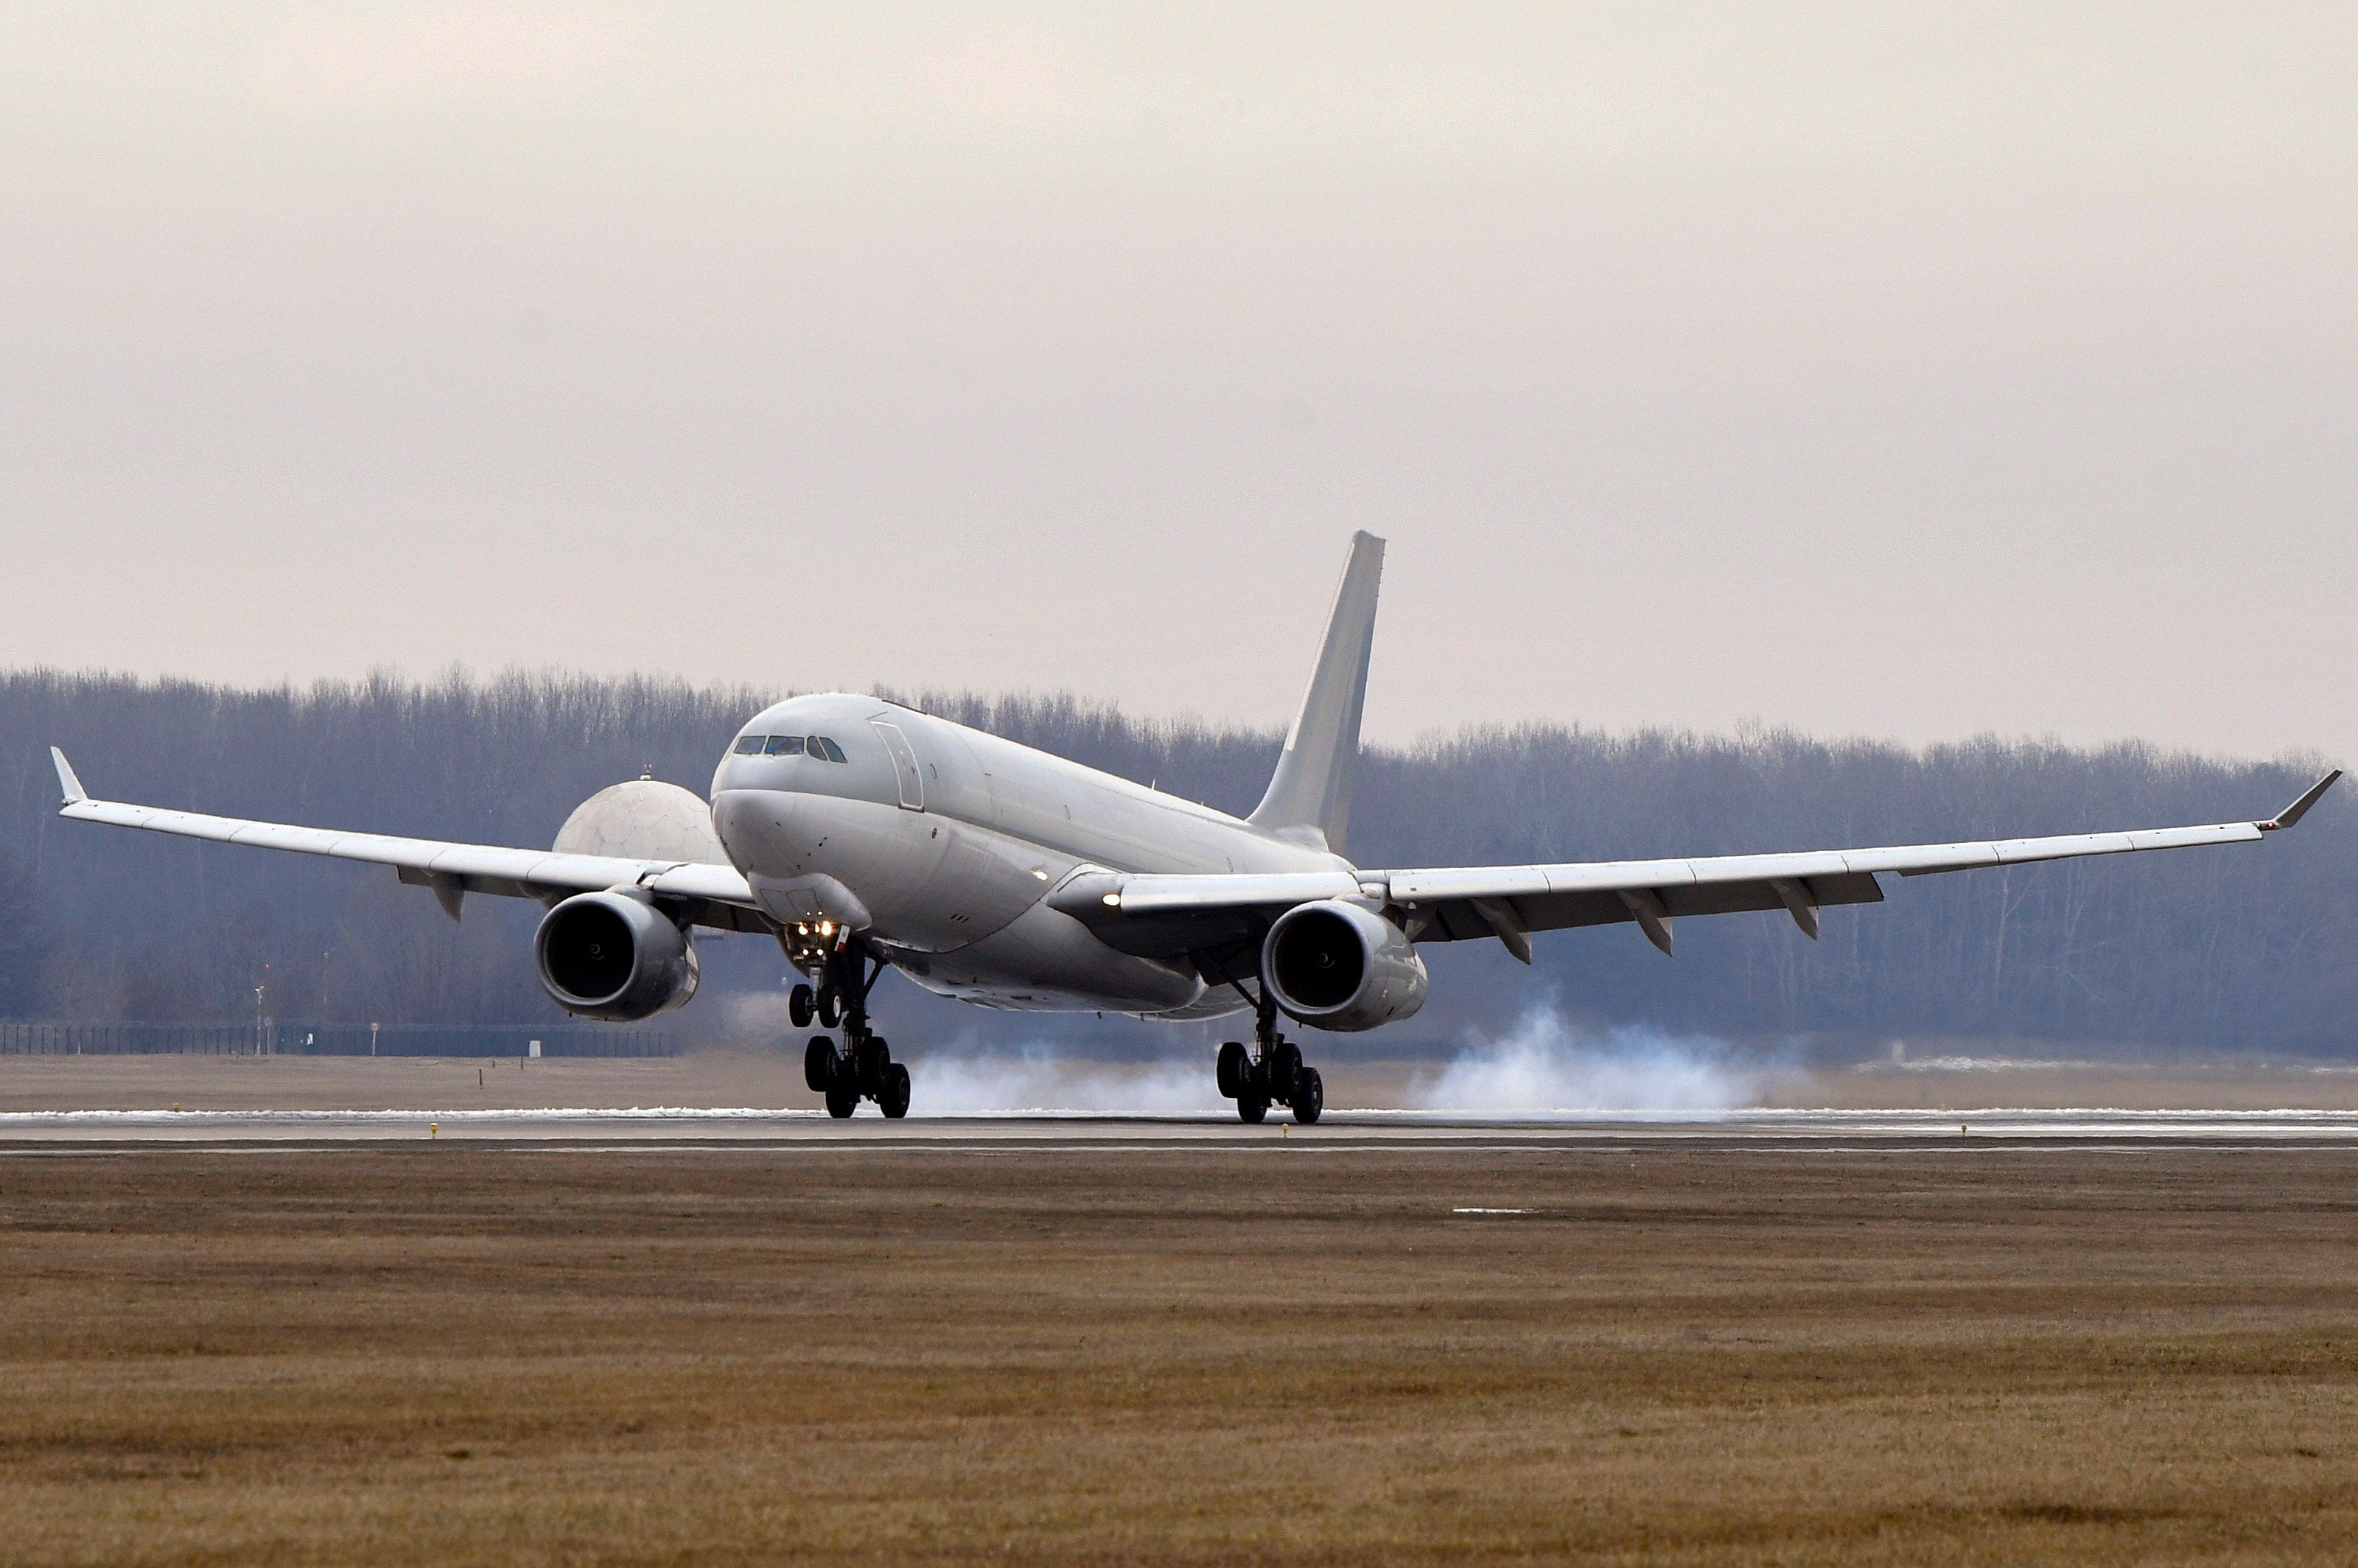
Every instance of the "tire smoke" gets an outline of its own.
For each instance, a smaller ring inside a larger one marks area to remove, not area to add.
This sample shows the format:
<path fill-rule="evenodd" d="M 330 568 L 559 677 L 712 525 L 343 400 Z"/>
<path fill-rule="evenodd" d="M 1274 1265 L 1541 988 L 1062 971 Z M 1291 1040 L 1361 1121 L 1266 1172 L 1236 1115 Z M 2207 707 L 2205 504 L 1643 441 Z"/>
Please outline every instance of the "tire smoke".
<path fill-rule="evenodd" d="M 1233 1113 L 1232 1105 L 1218 1096 L 1208 1063 L 1199 1061 L 1152 1063 L 1134 1065 L 1078 1062 L 1045 1056 L 926 1054 L 919 1065 L 910 1112 L 912 1117 L 1082 1114 L 1152 1117 Z"/>
<path fill-rule="evenodd" d="M 1764 1065 L 1736 1063 L 1728 1043 L 1710 1037 L 1672 1035 L 1640 1024 L 1594 1030 L 1572 1024 L 1551 1004 L 1525 1012 L 1507 1033 L 1494 1040 L 1470 1036 L 1466 1051 L 1436 1073 L 1413 1078 L 1403 1098 L 1404 1108 L 1500 1115 L 1594 1114 L 1690 1115 L 1735 1109 L 1757 1103 L 1775 1072 Z"/>

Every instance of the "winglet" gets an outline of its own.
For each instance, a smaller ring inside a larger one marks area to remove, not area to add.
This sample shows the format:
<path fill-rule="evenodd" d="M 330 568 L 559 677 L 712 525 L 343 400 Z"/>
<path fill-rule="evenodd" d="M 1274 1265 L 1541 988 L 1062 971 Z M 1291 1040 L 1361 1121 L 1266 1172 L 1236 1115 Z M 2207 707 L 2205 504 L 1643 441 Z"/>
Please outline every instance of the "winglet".
<path fill-rule="evenodd" d="M 52 745 L 50 749 L 63 798 L 63 805 L 69 806 L 81 803 L 89 798 L 87 794 L 61 750 Z"/>
<path fill-rule="evenodd" d="M 2309 809 L 2342 775 L 2342 770 L 2335 769 L 2330 772 L 2274 818 L 2255 824 L 2263 831 L 2273 831 L 2294 827 Z"/>

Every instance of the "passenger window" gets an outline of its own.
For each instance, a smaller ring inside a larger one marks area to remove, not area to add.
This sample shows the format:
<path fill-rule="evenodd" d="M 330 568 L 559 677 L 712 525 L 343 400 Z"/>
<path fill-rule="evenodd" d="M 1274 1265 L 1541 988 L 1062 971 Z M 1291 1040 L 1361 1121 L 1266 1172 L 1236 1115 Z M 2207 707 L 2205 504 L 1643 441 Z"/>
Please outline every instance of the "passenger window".
<path fill-rule="evenodd" d="M 848 763 L 848 758 L 833 740 L 823 736 L 809 737 L 809 744 L 812 754 L 823 756 L 827 760 L 840 763 Z"/>
<path fill-rule="evenodd" d="M 733 748 L 734 754 L 746 755 L 761 754 L 766 737 L 750 734 L 739 737 Z"/>
<path fill-rule="evenodd" d="M 805 738 L 798 736 L 775 736 L 768 738 L 767 754 L 791 756 L 803 754 L 805 750 Z"/>

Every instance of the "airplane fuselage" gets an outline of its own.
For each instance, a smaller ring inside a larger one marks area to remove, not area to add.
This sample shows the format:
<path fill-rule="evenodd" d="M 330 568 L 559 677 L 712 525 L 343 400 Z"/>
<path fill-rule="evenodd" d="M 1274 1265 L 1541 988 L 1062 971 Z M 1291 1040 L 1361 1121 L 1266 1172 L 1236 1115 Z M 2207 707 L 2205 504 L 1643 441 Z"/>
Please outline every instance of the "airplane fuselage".
<path fill-rule="evenodd" d="M 1120 954 L 1044 900 L 1085 867 L 1141 874 L 1350 871 L 1344 859 L 1205 806 L 947 720 L 871 697 L 827 693 L 787 699 L 750 719 L 716 771 L 711 792 L 713 825 L 725 849 L 771 917 L 789 925 L 825 922 L 860 930 L 897 968 L 931 991 L 988 1006 L 1036 1011 L 1105 1010 L 1176 1019 L 1220 1017 L 1247 1005 L 1231 987 L 1210 987 L 1187 965 Z"/>

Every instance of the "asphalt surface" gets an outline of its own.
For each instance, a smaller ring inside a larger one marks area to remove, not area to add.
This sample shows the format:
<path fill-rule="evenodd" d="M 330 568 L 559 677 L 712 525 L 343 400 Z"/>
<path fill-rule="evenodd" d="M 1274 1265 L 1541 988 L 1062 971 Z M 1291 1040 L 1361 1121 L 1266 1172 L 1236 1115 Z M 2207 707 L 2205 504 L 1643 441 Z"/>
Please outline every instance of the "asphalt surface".
<path fill-rule="evenodd" d="M 1654 1118 L 1608 1114 L 1510 1119 L 1431 1112 L 1331 1111 L 1314 1128 L 1293 1125 L 1280 1112 L 1258 1127 L 1222 1118 L 1127 1118 L 1046 1113 L 884 1120 L 866 1107 L 851 1121 L 834 1121 L 821 1111 L 766 1108 L 717 1109 L 362 1111 L 50 1111 L 0 1114 L 0 1146 L 265 1145 L 438 1141 L 590 1145 L 975 1146 L 1091 1149 L 1284 1144 L 1290 1147 L 1582 1145 L 1600 1142 L 1692 1141 L 1790 1145 L 2118 1143 L 2125 1146 L 2358 1144 L 2358 1111 L 1902 1110 L 1760 1110 Z"/>

